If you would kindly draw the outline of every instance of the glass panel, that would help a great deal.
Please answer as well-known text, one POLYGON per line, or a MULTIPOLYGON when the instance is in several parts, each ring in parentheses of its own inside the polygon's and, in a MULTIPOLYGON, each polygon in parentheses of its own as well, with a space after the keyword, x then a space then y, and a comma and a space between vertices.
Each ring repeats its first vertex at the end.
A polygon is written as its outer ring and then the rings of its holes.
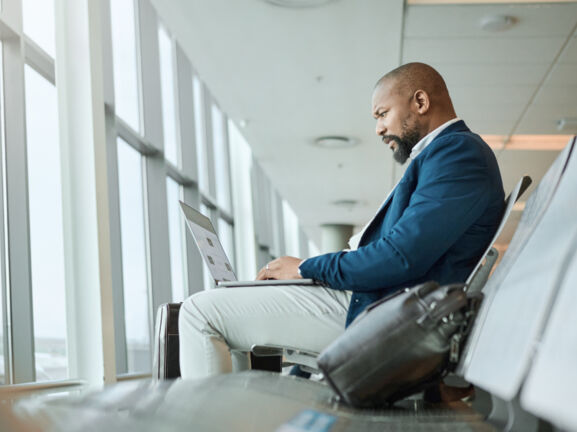
POLYGON ((180 185, 171 178, 167 178, 167 197, 169 229, 170 254, 171 268, 172 290, 172 301, 177 302, 182 301, 188 294, 186 279, 185 252, 184 221, 182 218, 179 202, 181 198, 180 193, 180 185))
POLYGON ((113 55, 113 65, 116 115, 120 117, 136 131, 140 131, 139 96, 139 78, 137 64, 137 43, 134 0, 110 0, 113 55))
POLYGON ((296 215, 290 206, 287 202, 283 200, 283 211, 284 227, 285 241, 286 251, 287 255, 292 256, 299 257, 300 253, 298 219, 296 215))
POLYGON ((66 323, 62 196, 59 138, 56 88, 27 65, 25 69, 27 153, 31 259, 32 277, 36 373, 37 381, 64 379, 68 377, 68 365, 66 349, 66 323))
POLYGON ((128 355, 128 372, 146 372, 151 371, 149 301, 149 295, 147 273, 146 246, 144 209, 142 156, 122 139, 118 137, 118 159, 122 254, 125 322, 126 326, 126 339, 128 355))
POLYGON ((209 191, 208 174, 208 169, 206 145, 205 117, 204 106, 204 98, 202 82, 195 76, 193 77, 194 109, 195 133, 197 152, 199 183, 199 189, 205 193, 209 191))
POLYGON ((250 147, 234 123, 229 120, 228 125, 231 158, 234 162, 231 167, 232 186, 234 201, 233 213, 235 224, 234 232, 236 244, 242 245, 242 252, 237 257, 235 269, 239 280, 245 280, 252 279, 256 276, 255 271, 257 266, 256 261, 256 254, 253 209, 251 186, 252 154, 250 147))
POLYGON ((52 57, 55 57, 55 11, 54 0, 23 0, 22 6, 23 8, 23 27, 24 33, 52 57))
MULTIPOLYGON (((320 250, 315 243, 311 240, 309 240, 309 245, 308 243, 309 249, 309 256, 312 257, 320 255, 320 250)), ((305 257, 300 257, 303 258, 305 257)))
POLYGON ((226 141, 225 129, 226 125, 222 111, 214 104, 212 104, 211 114, 212 124, 212 129, 213 145, 215 157, 215 166, 217 193, 217 199, 219 206, 229 212, 231 207, 230 184, 230 173, 228 149, 226 141))
POLYGON ((179 164, 176 125, 176 111, 174 69, 173 64, 174 55, 171 38, 162 25, 159 25, 158 35, 159 37, 159 51, 162 99, 163 126, 164 136, 164 146, 165 158, 176 166, 179 164))

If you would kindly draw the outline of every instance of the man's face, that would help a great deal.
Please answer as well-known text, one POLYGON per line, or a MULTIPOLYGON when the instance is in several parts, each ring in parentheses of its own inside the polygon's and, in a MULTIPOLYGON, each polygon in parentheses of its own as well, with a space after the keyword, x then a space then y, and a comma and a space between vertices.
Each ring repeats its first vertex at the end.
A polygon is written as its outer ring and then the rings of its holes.
POLYGON ((393 152, 394 159, 401 164, 405 163, 409 156, 412 149, 422 137, 419 126, 417 122, 417 114, 411 111, 411 95, 400 93, 394 88, 395 84, 392 80, 384 82, 377 87, 373 94, 373 115, 376 120, 376 132, 381 138, 384 143, 388 145, 393 152))

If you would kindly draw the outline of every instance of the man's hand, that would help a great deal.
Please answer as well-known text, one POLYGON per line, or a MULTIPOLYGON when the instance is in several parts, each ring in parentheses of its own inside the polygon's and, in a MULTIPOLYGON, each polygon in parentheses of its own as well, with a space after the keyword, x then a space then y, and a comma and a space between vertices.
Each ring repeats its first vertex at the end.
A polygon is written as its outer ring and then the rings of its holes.
POLYGON ((270 262, 260 270, 257 276, 256 280, 276 279, 280 280, 293 279, 302 279, 298 271, 298 267, 303 260, 299 258, 287 256, 283 256, 270 262))

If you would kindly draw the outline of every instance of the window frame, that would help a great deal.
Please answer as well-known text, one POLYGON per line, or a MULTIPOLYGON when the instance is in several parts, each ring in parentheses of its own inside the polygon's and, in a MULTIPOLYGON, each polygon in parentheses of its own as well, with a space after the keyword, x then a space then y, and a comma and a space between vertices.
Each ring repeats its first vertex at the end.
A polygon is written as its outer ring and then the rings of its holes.
POLYGON ((24 67, 25 63, 55 86, 54 59, 23 33, 21 0, 3 3, 3 13, 0 19, 0 37, 2 41, 3 95, 4 120, 2 126, 2 212, 3 216, 2 231, 3 242, 2 261, 4 339, 5 383, 9 385, 36 381, 32 297, 31 262, 26 144, 26 123, 24 67))
MULTIPOLYGON (((125 320, 117 152, 117 139, 121 138, 143 157, 146 256, 149 298, 147 313, 152 324, 159 304, 171 301, 172 293, 166 179, 170 178, 177 183, 183 200, 194 207, 206 206, 217 230, 221 220, 231 227, 234 259, 238 266, 240 253, 236 226, 250 225, 258 230, 257 249, 249 247, 250 254, 266 251, 266 259, 281 255, 285 249, 281 199, 256 161, 251 164, 260 179, 251 187, 253 196, 259 196, 250 215, 240 215, 235 207, 237 199, 233 183, 233 172, 237 167, 232 159, 229 129, 230 119, 206 86, 177 41, 168 31, 173 49, 173 87, 178 163, 172 163, 165 158, 158 39, 159 18, 150 0, 134 0, 139 116, 139 130, 135 130, 115 113, 114 77, 110 12, 110 0, 95 3, 89 10, 88 25, 97 26, 91 34, 85 27, 79 35, 69 35, 72 31, 63 19, 86 18, 81 6, 66 10, 67 3, 77 0, 56 0, 56 55, 74 53, 85 63, 95 61, 94 77, 72 88, 85 90, 87 85, 99 85, 91 99, 74 99, 74 105, 62 92, 68 89, 64 78, 78 72, 65 57, 59 70, 59 109, 63 107, 69 117, 76 118, 71 107, 102 101, 102 105, 93 106, 94 113, 80 119, 94 129, 94 142, 73 155, 78 158, 92 153, 93 162, 102 168, 95 179, 78 171, 63 172, 62 179, 68 201, 79 197, 70 192, 74 172, 83 178, 82 191, 86 192, 96 181, 102 201, 91 195, 89 202, 98 208, 88 213, 91 225, 98 225, 97 234, 89 238, 90 246, 104 263, 92 261, 88 265, 101 286, 91 286, 90 297, 103 295, 97 324, 92 324, 75 309, 79 304, 87 308, 87 303, 76 296, 74 275, 67 274, 66 283, 68 332, 70 381, 35 383, 34 343, 26 150, 26 133, 24 65, 28 65, 54 85, 56 80, 55 60, 22 32, 22 0, 5 0, 0 15, 0 38, 2 42, 3 100, 4 121, 0 123, 3 144, 0 159, 0 213, 4 216, 0 226, 0 270, 3 316, 6 384, 24 384, 33 389, 79 385, 83 379, 92 384, 105 377, 106 382, 144 377, 148 374, 128 373, 125 320), (207 183, 205 191, 199 188, 199 151, 194 121, 180 121, 194 117, 195 111, 193 79, 198 79, 203 96, 201 104, 205 145, 207 183), (219 182, 225 182, 230 193, 225 203, 218 194, 219 182), (78 47, 65 46, 64 39, 81 35, 78 47), (213 125, 212 105, 220 110, 223 118, 213 125), (216 130, 223 140, 218 151, 215 147, 216 130), (216 168, 216 151, 222 152, 219 172, 216 168), (82 342, 88 335, 99 335, 94 342, 82 342), (86 352, 99 359, 86 359, 86 352), (113 325, 104 321, 111 316, 113 325)), ((185 255, 188 295, 203 289, 203 263, 193 238, 185 228, 185 255)), ((65 221, 75 226, 66 230, 65 265, 74 273, 78 264, 70 255, 79 241, 74 228, 86 229, 78 212, 69 209, 65 221)), ((59 128, 67 128, 66 119, 60 121, 59 128)), ((154 325, 150 325, 150 340, 153 341, 154 325)), ((67 139, 77 135, 67 130, 67 139)), ((72 152, 70 142, 64 151, 72 152)))

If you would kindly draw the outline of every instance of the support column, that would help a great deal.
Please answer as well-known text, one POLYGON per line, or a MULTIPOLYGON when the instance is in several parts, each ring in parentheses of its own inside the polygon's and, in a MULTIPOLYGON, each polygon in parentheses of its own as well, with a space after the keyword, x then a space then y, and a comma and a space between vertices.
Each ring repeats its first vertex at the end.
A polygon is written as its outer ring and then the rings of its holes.
POLYGON ((65 232, 67 295, 68 335, 71 378, 85 379, 89 386, 99 386, 116 381, 114 322, 114 304, 111 253, 111 238, 108 173, 108 158, 105 119, 103 63, 102 52, 103 33, 102 29, 103 11, 102 2, 95 0, 56 0, 56 82, 58 91, 63 179, 63 211, 65 232))
POLYGON ((352 235, 354 226, 349 224, 323 224, 321 227, 321 253, 335 252, 349 247, 348 245, 348 241, 352 235))

